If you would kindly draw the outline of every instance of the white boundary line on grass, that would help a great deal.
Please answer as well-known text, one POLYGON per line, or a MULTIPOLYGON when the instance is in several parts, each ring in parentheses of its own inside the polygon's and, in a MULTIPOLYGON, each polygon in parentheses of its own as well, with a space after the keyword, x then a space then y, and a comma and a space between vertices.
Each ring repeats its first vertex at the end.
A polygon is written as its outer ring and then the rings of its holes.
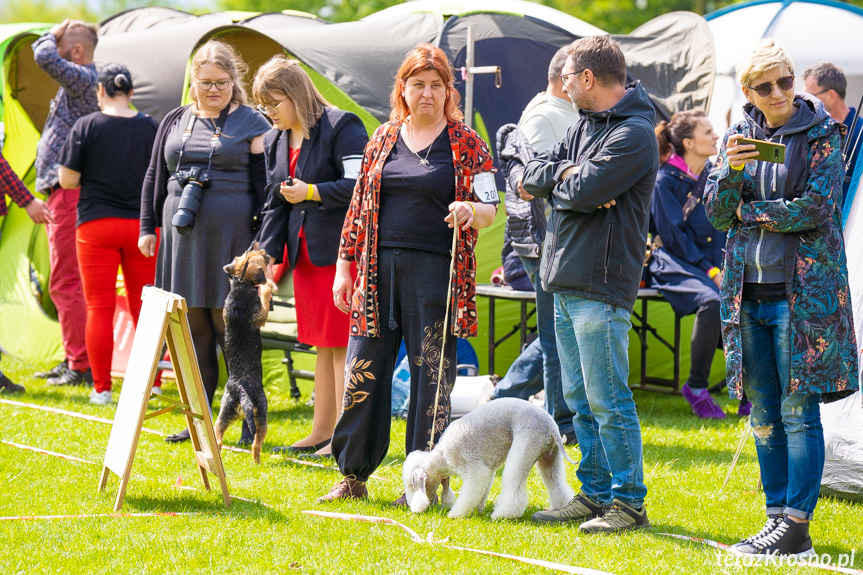
POLYGON ((449 549, 465 551, 508 559, 576 575, 615 575, 608 572, 585 568, 581 568, 563 564, 541 560, 477 549, 467 548, 446 544, 449 538, 439 541, 434 541, 432 532, 426 539, 421 538, 416 532, 403 524, 385 517, 349 514, 311 510, 305 510, 301 512, 308 515, 335 519, 394 525, 407 532, 415 543, 437 543, 449 549))
MULTIPOLYGON (((226 515, 229 513, 223 512, 150 512, 146 513, 117 513, 95 514, 63 515, 22 516, 8 516, 0 517, 0 521, 21 520, 45 520, 68 519, 103 518, 131 518, 154 517, 179 517, 183 516, 218 515, 226 515)), ((232 513, 231 515, 237 515, 232 513)))
POLYGON ((14 447, 35 452, 68 460, 80 462, 92 465, 99 465, 98 463, 83 459, 59 453, 46 450, 25 445, 13 442, 3 440, 1 443, 14 447))
MULTIPOLYGON (((795 564, 801 567, 810 567, 831 572, 836 572, 851 575, 863 575, 863 570, 853 569, 830 564, 824 564, 816 562, 807 562, 804 558, 795 564)), ((657 533, 660 535, 688 541, 700 543, 716 548, 726 550, 731 547, 731 545, 703 538, 699 538, 677 534, 665 533, 657 533)))
MULTIPOLYGON (((112 420, 108 419, 76 412, 29 403, 14 401, 12 400, 0 399, 0 404, 6 404, 17 407, 24 407, 72 417, 85 420, 108 424, 113 424, 112 420)), ((165 433, 143 427, 140 429, 144 432, 164 437, 165 433)))

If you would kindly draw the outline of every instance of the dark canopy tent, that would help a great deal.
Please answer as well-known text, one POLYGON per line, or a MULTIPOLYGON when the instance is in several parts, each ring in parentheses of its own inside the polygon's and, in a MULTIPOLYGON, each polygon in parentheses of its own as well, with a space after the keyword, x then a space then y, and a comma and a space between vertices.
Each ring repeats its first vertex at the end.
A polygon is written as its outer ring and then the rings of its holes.
POLYGON ((231 36, 231 42, 241 51, 250 67, 249 86, 254 70, 268 58, 280 50, 279 46, 262 33, 255 30, 253 25, 266 23, 265 17, 272 23, 277 21, 280 30, 291 30, 295 27, 325 28, 325 21, 293 14, 265 14, 245 20, 249 27, 234 23, 230 14, 216 13, 197 16, 165 8, 151 7, 127 11, 110 18, 100 25, 100 37, 95 56, 97 66, 116 61, 126 64, 132 73, 135 86, 133 105, 159 120, 169 111, 183 101, 187 85, 187 72, 189 61, 196 48, 208 39, 218 36, 231 36))
MULTIPOLYGON (((474 42, 474 66, 502 66, 502 85, 497 89, 495 74, 479 74, 474 76, 473 103, 476 120, 473 125, 489 142, 493 142, 497 130, 506 123, 517 122, 523 109, 532 98, 546 87, 548 63, 559 48, 571 43, 578 37, 552 24, 531 17, 496 13, 479 13, 450 17, 445 24, 438 44, 449 55, 457 72, 466 65, 467 28, 472 26, 474 42)), ((463 99, 465 86, 459 77, 458 87, 463 99)))
POLYGON ((333 24, 324 27, 304 28, 293 30, 267 30, 268 35, 281 44, 285 50, 334 84, 352 100, 380 122, 387 120, 390 112, 389 97, 395 75, 406 53, 419 42, 433 42, 439 35, 442 23, 439 17, 428 14, 408 14, 397 17, 333 24))
POLYGON ((626 55, 628 73, 641 80, 661 114, 668 117, 676 111, 697 108, 709 110, 716 69, 714 44, 712 35, 705 19, 691 12, 672 12, 653 19, 637 28, 628 36, 614 36, 626 55))

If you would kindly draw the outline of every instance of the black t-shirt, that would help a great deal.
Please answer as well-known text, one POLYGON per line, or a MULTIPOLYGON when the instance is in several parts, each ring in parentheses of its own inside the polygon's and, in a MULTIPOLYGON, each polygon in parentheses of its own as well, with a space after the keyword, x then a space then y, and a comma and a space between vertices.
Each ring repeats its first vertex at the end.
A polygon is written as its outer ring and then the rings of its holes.
POLYGON ((416 154, 412 153, 400 135, 385 163, 381 175, 380 208, 378 235, 378 245, 384 247, 395 247, 416 249, 449 255, 451 247, 453 231, 443 219, 449 214, 449 206, 455 199, 455 172, 448 130, 444 129, 429 148, 418 152, 420 157, 425 159, 428 150, 428 165, 422 165, 416 154))
POLYGON ((77 225, 102 218, 139 219, 142 185, 152 151, 158 125, 150 116, 140 113, 130 119, 97 112, 83 117, 76 121, 61 152, 58 164, 81 173, 81 189, 77 212, 77 225))

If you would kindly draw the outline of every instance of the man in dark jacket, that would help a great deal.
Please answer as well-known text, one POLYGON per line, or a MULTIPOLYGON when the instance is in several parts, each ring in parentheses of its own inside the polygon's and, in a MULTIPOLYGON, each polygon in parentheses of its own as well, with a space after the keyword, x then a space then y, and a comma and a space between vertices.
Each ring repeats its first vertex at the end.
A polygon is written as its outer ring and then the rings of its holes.
POLYGON ((548 198, 553 208, 544 244, 540 274, 543 288, 555 294, 556 330, 564 393, 568 405, 576 414, 574 424, 582 454, 577 474, 583 489, 565 508, 534 513, 534 520, 549 522, 577 521, 581 532, 610 532, 649 527, 644 500, 647 490, 643 482, 642 444, 639 421, 628 382, 628 333, 631 327, 630 316, 639 289, 648 224, 649 204, 659 162, 657 141, 653 133, 655 113, 644 88, 639 84, 626 87, 625 59, 618 45, 606 36, 591 36, 573 42, 562 76, 567 94, 583 116, 560 143, 528 163, 522 180, 525 191, 534 196, 548 198))

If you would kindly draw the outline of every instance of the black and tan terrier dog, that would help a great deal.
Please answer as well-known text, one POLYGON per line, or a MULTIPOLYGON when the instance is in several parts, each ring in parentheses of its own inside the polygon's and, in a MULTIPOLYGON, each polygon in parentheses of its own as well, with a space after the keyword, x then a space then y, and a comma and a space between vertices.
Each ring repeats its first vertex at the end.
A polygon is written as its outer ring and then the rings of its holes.
POLYGON ((224 432, 233 421, 242 416, 254 437, 252 451, 255 463, 260 463, 261 448, 267 432, 267 401, 263 386, 261 355, 262 351, 261 327, 266 321, 270 305, 271 289, 267 284, 265 272, 269 258, 264 250, 259 250, 256 242, 254 249, 235 259, 223 268, 230 277, 230 291, 227 297, 223 313, 226 329, 225 336, 228 379, 214 430, 219 449, 221 449, 224 432))

